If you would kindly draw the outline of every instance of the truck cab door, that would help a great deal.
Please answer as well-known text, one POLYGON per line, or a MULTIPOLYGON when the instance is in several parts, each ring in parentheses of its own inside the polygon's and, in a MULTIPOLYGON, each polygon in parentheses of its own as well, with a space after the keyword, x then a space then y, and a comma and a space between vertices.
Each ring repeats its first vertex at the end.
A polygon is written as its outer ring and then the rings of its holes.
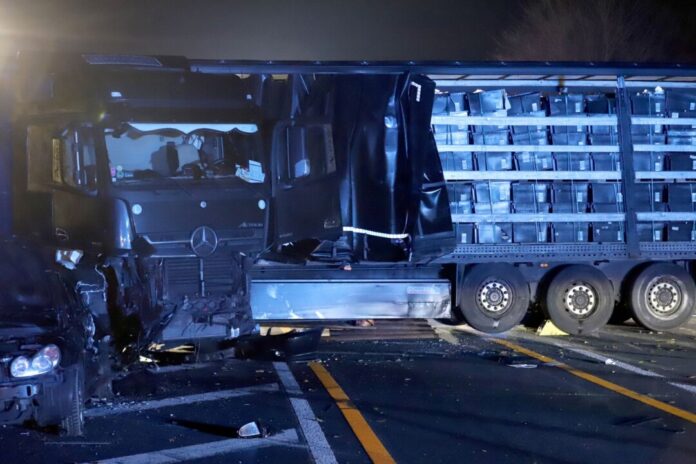
POLYGON ((279 123, 274 127, 272 154, 274 170, 273 177, 273 192, 275 228, 275 244, 281 244, 306 239, 334 240, 342 236, 342 227, 338 177, 331 124, 322 120, 287 120, 279 123))
POLYGON ((51 199, 53 235, 58 245, 86 250, 103 245, 105 212, 101 201, 97 194, 97 167, 94 138, 91 128, 79 127, 65 130, 59 137, 54 137, 51 144, 52 154, 51 159, 52 171, 51 176, 53 185, 51 199))

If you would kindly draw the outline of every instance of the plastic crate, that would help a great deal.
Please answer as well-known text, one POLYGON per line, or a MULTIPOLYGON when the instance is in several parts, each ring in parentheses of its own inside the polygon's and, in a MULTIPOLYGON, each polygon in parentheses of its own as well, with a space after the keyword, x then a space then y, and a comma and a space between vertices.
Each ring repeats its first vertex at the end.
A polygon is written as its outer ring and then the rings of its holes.
POLYGON ((506 126, 504 130, 497 130, 489 132, 481 132, 473 134, 474 144, 479 145, 510 145, 509 137, 509 133, 506 126))
MULTIPOLYGON (((512 138, 514 145, 549 145, 548 135, 545 129, 541 130, 537 130, 517 133, 513 133, 512 138)), ((520 126, 526 128, 531 126, 520 126)), ((513 126, 513 130, 517 126, 513 126)), ((538 126, 533 126, 535 128, 538 126)))
POLYGON ((475 169, 473 152, 441 152, 440 155, 441 164, 444 171, 471 171, 475 169))
POLYGON ((592 168, 592 161, 589 153, 565 152, 557 152, 553 154, 556 170, 561 171, 590 171, 592 168))
POLYGON ((553 171, 555 168, 555 161, 552 153, 546 152, 519 152, 515 154, 515 165, 517 170, 524 171, 553 171))
POLYGON ((617 153, 604 153, 599 152, 591 154, 593 170, 598 171, 620 171, 621 169, 620 155, 617 153))
POLYGON ((452 214, 469 214, 473 213, 473 190, 471 184, 462 184, 457 183, 453 184, 448 184, 447 186, 449 202, 450 202, 450 210, 452 214))
POLYGON ((649 171, 660 172, 665 170, 665 156, 663 152, 634 152, 634 167, 635 171, 649 171))
POLYGON ((607 133, 590 133, 589 140, 591 145, 609 145, 613 146, 618 145, 618 134, 615 132, 609 132, 607 133))
POLYGON ((510 214, 511 210, 511 202, 499 201, 501 202, 476 202, 474 205, 474 214, 510 214))
POLYGON ((686 153, 668 153, 669 165, 670 171, 696 171, 696 154, 686 153))
POLYGON ((470 244, 474 243, 474 224, 454 224, 455 235, 459 244, 470 244))
POLYGON ((667 210, 667 205, 664 201, 664 184, 651 184, 638 184, 634 185, 634 201, 636 212, 663 212, 667 210))
POLYGON ((509 105, 506 93, 504 89, 497 89, 499 90, 482 91, 470 93, 467 94, 468 104, 471 115, 477 116, 486 115, 508 109, 509 105))
POLYGON ((605 243, 610 243, 623 242, 625 239, 624 224, 615 222, 602 222, 600 223, 592 223, 592 242, 605 243))
POLYGON ((487 191, 489 196, 487 200, 482 200, 485 201, 497 202, 504 201, 510 201, 511 197, 511 183, 504 181, 495 181, 493 182, 479 182, 475 183, 476 200, 481 202, 483 197, 484 199, 487 191))
POLYGON ((667 131, 667 145, 692 145, 696 144, 696 131, 692 131, 684 130, 684 126, 682 126, 678 129, 671 129, 667 131))
POLYGON ((580 145, 587 145, 587 135, 585 131, 575 131, 577 127, 585 127, 583 126, 574 126, 570 127, 566 126, 561 127, 559 126, 552 126, 552 145, 571 145, 575 146, 580 145))
POLYGON ((549 241, 548 224, 546 223, 517 223, 513 225, 513 243, 543 243, 549 241))
POLYGON ((512 152, 480 152, 476 154, 478 169, 481 171, 507 171, 513 169, 513 156, 512 152))
POLYGON ((512 224, 508 223, 496 223, 494 224, 478 224, 477 229, 477 242, 483 244, 506 243, 511 243, 513 234, 512 228, 512 224))
POLYGON ((668 223, 667 230, 667 241, 696 241, 696 231, 694 228, 694 221, 683 221, 681 222, 672 222, 668 223))
POLYGON ((644 242, 661 242, 665 240, 665 223, 661 222, 652 222, 648 223, 637 223, 637 230, 639 241, 644 242))
POLYGON ((452 93, 436 94, 433 103, 432 115, 445 115, 456 112, 463 112, 467 110, 465 94, 461 92, 454 92, 452 93))
POLYGON ((590 184, 591 200, 594 203, 623 203, 623 195, 621 185, 616 183, 599 183, 595 182, 590 184))
POLYGON ((581 243, 589 241, 589 225, 586 223, 553 223, 551 226, 553 243, 581 243))
POLYGON ((696 117, 696 94, 694 93, 668 89, 666 93, 666 108, 667 114, 671 117, 696 117))
POLYGON ((655 126, 632 126, 632 140, 633 144, 662 145, 667 143, 667 136, 663 129, 663 126, 659 126, 661 131, 656 131, 655 126))
POLYGON ((598 94, 594 95, 585 95, 586 105, 586 110, 588 114, 600 114, 604 115, 611 114, 616 114, 616 101, 614 97, 603 94, 598 94))
MULTIPOLYGON (((515 125, 511 126, 512 134, 520 134, 542 132, 546 133, 547 125, 545 124, 539 124, 535 125, 531 125, 527 126, 515 125)), ((523 115, 518 116, 523 116, 538 117, 542 118, 546 117, 545 111, 538 111, 530 113, 523 115)))
POLYGON ((509 96, 510 107, 509 114, 512 115, 523 115, 535 113, 542 111, 545 109, 543 105, 542 96, 540 92, 532 92, 528 93, 520 94, 509 96))
POLYGON ((645 91, 631 96, 632 115, 653 116, 664 116, 666 112, 665 95, 664 93, 654 93, 645 91))
POLYGON ((573 115, 579 115, 585 113, 584 104, 584 96, 581 94, 566 94, 564 95, 556 95, 548 97, 550 115, 554 116, 573 115))
POLYGON ((669 210, 673 212, 693 212, 696 201, 696 192, 692 184, 667 184, 667 202, 669 206, 669 210))

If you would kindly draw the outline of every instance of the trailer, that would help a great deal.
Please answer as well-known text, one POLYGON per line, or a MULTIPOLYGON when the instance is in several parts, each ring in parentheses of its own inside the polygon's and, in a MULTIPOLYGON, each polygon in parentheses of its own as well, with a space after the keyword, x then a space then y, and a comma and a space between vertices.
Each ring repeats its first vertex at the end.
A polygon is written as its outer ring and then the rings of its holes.
POLYGON ((79 289, 106 334, 121 326, 123 343, 173 343, 202 338, 233 338, 253 331, 258 321, 461 317, 483 332, 505 332, 519 323, 529 311, 539 309, 567 333, 590 333, 610 321, 631 317, 652 330, 669 330, 686 322, 694 310, 693 260, 696 254, 696 69, 682 66, 539 63, 389 63, 245 62, 143 56, 55 55, 20 62, 11 125, 13 175, 0 192, 12 181, 12 231, 54 244, 58 259, 79 274, 79 289))

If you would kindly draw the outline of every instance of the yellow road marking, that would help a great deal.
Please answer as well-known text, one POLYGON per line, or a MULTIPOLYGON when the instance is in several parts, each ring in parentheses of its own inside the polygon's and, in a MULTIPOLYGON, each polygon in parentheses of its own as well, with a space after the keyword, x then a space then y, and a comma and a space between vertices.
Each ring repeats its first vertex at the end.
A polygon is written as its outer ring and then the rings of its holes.
POLYGON ((323 365, 317 362, 310 362, 309 366, 321 382, 329 394, 334 400, 368 455, 373 462, 379 464, 396 463, 359 411, 352 403, 347 395, 323 365))
POLYGON ((573 367, 509 341, 495 338, 486 338, 489 340, 496 343, 545 363, 551 363, 556 367, 560 368, 573 375, 617 393, 678 417, 696 424, 696 414, 676 407, 626 388, 619 385, 573 367))

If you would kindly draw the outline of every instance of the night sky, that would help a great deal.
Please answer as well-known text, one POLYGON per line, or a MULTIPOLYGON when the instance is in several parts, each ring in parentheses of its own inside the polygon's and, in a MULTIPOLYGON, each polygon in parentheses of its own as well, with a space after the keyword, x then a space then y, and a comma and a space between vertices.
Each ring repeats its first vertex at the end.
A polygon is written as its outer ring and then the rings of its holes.
MULTIPOLYGON (((489 60, 501 56, 500 39, 505 30, 516 27, 529 4, 543 0, 359 0, 355 1, 323 0, 196 0, 88 1, 0 0, 0 50, 6 54, 17 49, 184 55, 197 58, 333 60, 489 60)), ((660 13, 667 19, 655 27, 670 35, 666 47, 657 52, 658 61, 696 62, 696 1, 656 0, 644 2, 646 14, 660 13)), ((511 53, 517 60, 526 58, 511 53)), ((628 50, 625 59, 633 59, 628 50)), ((509 48, 501 55, 511 55, 509 48)))

